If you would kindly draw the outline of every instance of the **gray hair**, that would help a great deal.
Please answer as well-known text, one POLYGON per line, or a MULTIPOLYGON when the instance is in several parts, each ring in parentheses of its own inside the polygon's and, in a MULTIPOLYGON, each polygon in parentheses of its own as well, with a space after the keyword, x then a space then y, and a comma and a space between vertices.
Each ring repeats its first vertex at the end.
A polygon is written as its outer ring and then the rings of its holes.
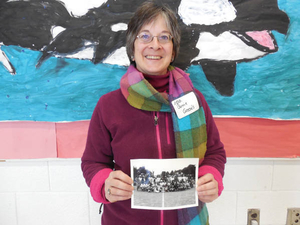
POLYGON ((179 52, 180 43, 181 35, 180 28, 176 18, 176 15, 167 5, 154 3, 153 1, 146 1, 140 6, 138 8, 128 24, 128 27, 126 35, 126 48, 127 54, 131 64, 133 64, 132 56, 134 55, 134 43, 139 32, 144 25, 148 24, 154 20, 159 16, 162 15, 165 19, 167 26, 170 31, 172 37, 173 45, 174 61, 177 56, 179 52))

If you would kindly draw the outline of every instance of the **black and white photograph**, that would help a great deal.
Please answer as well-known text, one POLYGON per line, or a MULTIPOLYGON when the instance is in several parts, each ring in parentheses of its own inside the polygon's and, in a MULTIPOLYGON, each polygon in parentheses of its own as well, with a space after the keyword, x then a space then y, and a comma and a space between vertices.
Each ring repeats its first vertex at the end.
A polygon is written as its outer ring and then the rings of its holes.
POLYGON ((131 201, 131 206, 132 208, 160 210, 161 209, 167 210, 168 209, 175 209, 192 207, 198 205, 198 199, 196 189, 196 183, 198 175, 199 158, 184 158, 182 159, 131 159, 131 176, 133 179, 134 192, 131 201))

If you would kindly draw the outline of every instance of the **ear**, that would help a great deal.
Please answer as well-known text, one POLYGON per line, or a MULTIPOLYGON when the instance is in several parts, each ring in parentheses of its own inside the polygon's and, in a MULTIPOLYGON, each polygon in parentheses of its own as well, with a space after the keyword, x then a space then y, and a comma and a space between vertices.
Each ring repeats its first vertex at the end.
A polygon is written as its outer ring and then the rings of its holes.
POLYGON ((132 56, 130 57, 132 61, 135 61, 134 56, 132 56))

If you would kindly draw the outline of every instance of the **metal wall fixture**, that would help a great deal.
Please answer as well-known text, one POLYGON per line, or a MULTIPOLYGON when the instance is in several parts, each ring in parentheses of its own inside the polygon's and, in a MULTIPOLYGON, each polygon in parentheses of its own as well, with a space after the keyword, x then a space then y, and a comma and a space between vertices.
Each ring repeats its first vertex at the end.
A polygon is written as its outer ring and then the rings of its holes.
POLYGON ((247 225, 260 225, 260 209, 248 209, 247 225))
POLYGON ((286 225, 300 225, 300 208, 289 208, 287 213, 287 221, 286 225))

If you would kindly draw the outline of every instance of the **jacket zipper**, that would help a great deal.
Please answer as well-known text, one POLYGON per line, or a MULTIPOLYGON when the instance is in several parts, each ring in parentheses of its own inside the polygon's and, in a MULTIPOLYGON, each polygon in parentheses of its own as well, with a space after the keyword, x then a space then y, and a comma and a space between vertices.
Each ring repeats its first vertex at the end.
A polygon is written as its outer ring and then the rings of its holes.
MULTIPOLYGON (((154 122, 156 131, 156 135, 157 141, 158 151, 159 159, 163 159, 162 158, 161 141, 159 127, 158 121, 159 117, 159 112, 154 112, 154 122)), ((163 210, 161 210, 160 213, 160 225, 163 225, 163 210)))
POLYGON ((159 116, 159 112, 154 112, 154 122, 156 130, 156 136, 157 140, 158 152, 159 159, 162 159, 161 141, 160 134, 159 126, 158 122, 159 116))

